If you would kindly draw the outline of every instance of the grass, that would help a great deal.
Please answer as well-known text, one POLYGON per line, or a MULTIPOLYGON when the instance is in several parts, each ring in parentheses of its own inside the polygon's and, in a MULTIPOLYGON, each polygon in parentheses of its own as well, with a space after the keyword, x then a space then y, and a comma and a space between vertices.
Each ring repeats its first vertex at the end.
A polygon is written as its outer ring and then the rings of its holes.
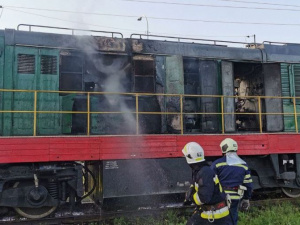
MULTIPOLYGON (((239 212, 239 225, 300 225, 300 201, 296 202, 287 202, 274 205, 274 203, 271 203, 259 208, 257 207, 253 207, 247 212, 239 212)), ((170 210, 160 215, 139 217, 131 218, 121 217, 111 220, 100 223, 102 225, 185 225, 187 220, 190 215, 191 217, 191 212, 187 214, 174 210, 170 210)))
POLYGON ((240 218, 239 221, 239 225, 300 225, 300 203, 298 200, 297 202, 290 203, 292 202, 287 202, 276 205, 271 206, 271 204, 267 206, 265 206, 261 208, 252 208, 249 212, 245 213, 239 213, 240 218))

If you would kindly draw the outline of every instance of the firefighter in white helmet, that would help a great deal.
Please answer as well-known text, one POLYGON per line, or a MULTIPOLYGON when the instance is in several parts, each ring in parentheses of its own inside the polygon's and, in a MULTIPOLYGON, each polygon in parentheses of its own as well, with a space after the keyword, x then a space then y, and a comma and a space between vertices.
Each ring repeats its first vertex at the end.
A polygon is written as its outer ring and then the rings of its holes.
POLYGON ((230 195, 232 203, 230 209, 231 215, 233 219, 235 225, 237 224, 238 218, 238 209, 239 203, 242 210, 247 210, 250 206, 249 200, 251 197, 252 189, 252 180, 250 172, 247 163, 243 160, 237 155, 238 145, 236 141, 230 138, 226 138, 221 142, 220 146, 223 156, 222 158, 216 160, 211 166, 211 167, 218 176, 221 184, 226 194, 230 195))
POLYGON ((187 162, 192 169, 192 184, 186 194, 184 204, 196 204, 197 209, 189 220, 188 219, 187 225, 195 225, 199 224, 204 225, 209 224, 228 225, 232 225, 232 221, 229 215, 229 208, 226 201, 226 197, 219 182, 218 178, 214 172, 205 161, 204 152, 203 148, 199 144, 195 142, 188 142, 184 147, 182 151, 185 157, 187 162))

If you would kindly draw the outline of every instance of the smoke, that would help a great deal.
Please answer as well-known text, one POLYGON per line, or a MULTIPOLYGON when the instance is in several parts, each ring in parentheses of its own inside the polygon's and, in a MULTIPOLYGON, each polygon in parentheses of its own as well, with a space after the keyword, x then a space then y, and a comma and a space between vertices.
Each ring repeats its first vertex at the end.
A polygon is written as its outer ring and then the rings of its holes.
MULTIPOLYGON (((123 85, 126 84, 126 79, 128 79, 125 72, 128 67, 130 67, 130 63, 125 60, 121 58, 115 58, 110 62, 103 63, 105 61, 104 57, 96 58, 96 62, 94 64, 97 70, 103 74, 105 74, 105 77, 103 81, 97 84, 97 86, 100 86, 104 92, 120 92, 126 93, 126 87, 123 85)), ((136 108, 129 108, 128 104, 125 101, 126 99, 131 98, 131 100, 135 102, 135 98, 123 95, 117 94, 105 94, 105 98, 109 103, 112 108, 118 108, 122 113, 123 121, 124 119, 126 129, 129 134, 136 130, 136 118, 134 113, 132 113, 136 108)))
MULTIPOLYGON (((136 124, 135 103, 135 95, 109 94, 110 93, 122 93, 129 92, 131 86, 127 72, 131 66, 130 62, 127 57, 118 55, 105 55, 101 54, 97 51, 98 47, 95 39, 86 36, 84 37, 78 37, 77 43, 85 54, 86 60, 86 70, 84 76, 84 82, 95 82, 94 92, 107 92, 104 95, 105 99, 109 106, 106 110, 100 105, 93 108, 100 109, 96 111, 106 111, 123 112, 120 114, 115 114, 105 115, 104 118, 110 117, 111 122, 113 123, 110 130, 114 128, 119 130, 117 130, 110 133, 114 133, 123 132, 120 134, 135 134, 137 128, 136 124), (115 124, 119 122, 122 124, 115 124)), ((103 121, 98 121, 98 123, 103 123, 103 121)), ((97 94, 93 96, 102 96, 97 94)))

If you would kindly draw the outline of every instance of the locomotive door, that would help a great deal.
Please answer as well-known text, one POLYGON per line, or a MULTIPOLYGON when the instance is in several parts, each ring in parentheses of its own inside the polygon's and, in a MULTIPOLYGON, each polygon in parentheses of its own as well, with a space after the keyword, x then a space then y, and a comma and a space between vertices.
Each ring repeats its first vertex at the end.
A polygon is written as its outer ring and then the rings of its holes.
MULTIPOLYGON (((52 50, 40 49, 25 47, 15 47, 15 62, 13 78, 13 89, 24 90, 58 90, 58 72, 59 54, 58 50, 52 50)), ((42 134, 46 135, 51 134, 58 134, 62 131, 59 130, 60 118, 60 114, 37 113, 37 134, 42 134)), ((20 112, 18 113, 13 113, 12 118, 12 135, 33 135, 33 125, 34 117, 33 113, 24 113, 20 112)), ((34 92, 13 92, 13 100, 12 107, 14 111, 33 111, 34 107, 34 92)), ((59 97, 58 93, 38 93, 37 97, 37 111, 41 110, 46 111, 59 111, 59 97)))
MULTIPOLYGON (((170 56, 166 57, 166 93, 169 94, 184 94, 184 78, 183 61, 182 56, 170 56)), ((168 131, 172 133, 179 133, 181 128, 180 121, 180 114, 174 114, 172 115, 167 115, 167 123, 168 131)), ((167 97, 166 100, 167 111, 170 112, 180 112, 180 98, 178 97, 167 97)))
MULTIPOLYGON (((281 97, 281 71, 280 64, 263 64, 264 85, 265 89, 265 96, 277 96, 281 97)), ((274 114, 276 115, 266 115, 266 131, 275 132, 282 131, 283 129, 283 117, 282 115, 278 115, 274 114)), ((266 98, 265 101, 265 107, 266 113, 282 113, 283 111, 282 99, 278 98, 266 98)))
MULTIPOLYGON (((36 49, 25 47, 15 47, 15 59, 13 79, 13 89, 24 90, 36 90, 36 81, 38 54, 38 50, 36 49)), ((33 135, 33 124, 34 118, 33 113, 12 113, 12 135, 33 135)), ((12 100, 12 110, 17 111, 32 111, 34 108, 34 93, 30 92, 14 92, 12 100)))
MULTIPOLYGON (((53 49, 40 49, 39 56, 38 71, 36 79, 37 83, 36 90, 45 90, 58 91, 59 87, 59 50, 53 49)), ((60 125, 61 123, 61 114, 57 113, 38 113, 37 116, 37 133, 42 135, 59 134, 61 133, 60 125)), ((37 111, 60 111, 60 100, 59 93, 49 93, 38 93, 37 111)))
MULTIPOLYGON (((218 80, 218 65, 217 61, 209 60, 200 60, 199 63, 200 86, 200 95, 219 95, 218 80)), ((215 97, 201 97, 201 112, 209 114, 202 115, 201 122, 201 132, 213 133, 219 131, 219 116, 213 113, 219 113, 218 105, 219 99, 215 97)))
MULTIPOLYGON (((223 61, 221 62, 222 80, 222 87, 223 95, 226 96, 234 96, 234 82, 233 62, 223 61)), ((235 99, 231 97, 224 97, 224 113, 233 113, 231 114, 225 114, 224 117, 225 132, 235 132, 236 130, 236 118, 235 114, 233 114, 235 111, 235 99)))

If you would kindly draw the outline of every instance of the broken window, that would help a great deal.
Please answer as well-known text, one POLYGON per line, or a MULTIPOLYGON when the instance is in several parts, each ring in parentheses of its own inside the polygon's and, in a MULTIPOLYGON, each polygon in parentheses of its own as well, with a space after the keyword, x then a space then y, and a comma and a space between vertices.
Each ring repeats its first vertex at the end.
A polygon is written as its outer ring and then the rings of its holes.
POLYGON ((133 58, 134 62, 134 92, 140 92, 151 93, 155 92, 155 63, 153 58, 149 56, 136 56, 133 58))
POLYGON ((264 96, 264 86, 262 70, 262 65, 253 63, 234 63, 234 77, 235 99, 236 121, 237 130, 242 131, 255 131, 259 130, 259 115, 252 113, 258 113, 259 106, 258 105, 258 99, 250 96, 264 96))
POLYGON ((18 59, 18 73, 21 74, 35 74, 35 55, 23 54, 18 54, 17 61, 18 59))
POLYGON ((85 86, 85 90, 90 91, 115 92, 130 92, 132 87, 131 77, 132 75, 131 62, 131 58, 126 55, 108 54, 94 54, 86 56, 85 67, 84 80, 85 86))
MULTIPOLYGON (((198 95, 200 94, 199 89, 200 85, 199 64, 199 60, 196 58, 185 58, 183 59, 184 71, 184 93, 188 95, 188 94, 193 95, 198 95)), ((200 124, 200 116, 196 114, 185 114, 184 117, 185 128, 187 132, 194 132, 199 130, 200 124)), ((187 113, 194 113, 199 112, 200 108, 200 99, 202 98, 192 97, 185 97, 184 100, 184 112, 187 113)))

